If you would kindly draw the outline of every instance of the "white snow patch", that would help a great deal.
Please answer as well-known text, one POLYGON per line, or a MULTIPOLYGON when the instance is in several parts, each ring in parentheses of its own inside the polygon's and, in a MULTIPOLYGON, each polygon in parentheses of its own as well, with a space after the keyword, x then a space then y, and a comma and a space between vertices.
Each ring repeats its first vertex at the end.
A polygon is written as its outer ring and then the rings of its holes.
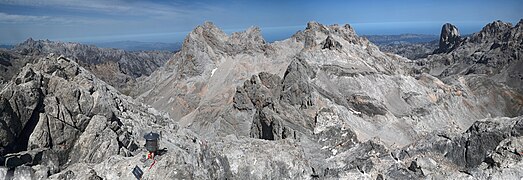
POLYGON ((338 151, 336 150, 338 149, 333 149, 330 151, 334 154, 332 155, 336 155, 338 151))
POLYGON ((352 112, 353 114, 360 115, 361 113, 361 112, 354 110, 352 112))
POLYGON ((211 77, 212 77, 217 69, 218 68, 214 68, 211 72, 211 77))

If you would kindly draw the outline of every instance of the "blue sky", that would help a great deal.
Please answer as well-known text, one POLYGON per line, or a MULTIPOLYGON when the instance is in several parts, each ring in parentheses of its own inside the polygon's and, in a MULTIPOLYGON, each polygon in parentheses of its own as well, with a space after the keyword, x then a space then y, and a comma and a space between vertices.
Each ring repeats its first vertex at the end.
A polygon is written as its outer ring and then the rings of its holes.
POLYGON ((310 1, 286 0, 265 0, 255 1, 243 0, 201 1, 179 0, 158 0, 154 1, 138 0, 0 0, 0 44, 9 44, 21 42, 27 38, 85 42, 100 42, 130 40, 152 42, 179 42, 196 26, 206 21, 211 21, 228 33, 243 30, 251 26, 260 27, 265 38, 270 41, 286 38, 305 27, 307 22, 313 20, 325 24, 351 24, 359 34, 394 34, 409 33, 438 34, 442 24, 449 22, 457 25, 463 35, 478 31, 486 24, 495 20, 499 20, 517 23, 523 16, 523 0, 497 0, 493 1, 477 0, 432 0, 428 1, 418 0, 393 1, 388 0, 344 1, 340 0, 310 1))

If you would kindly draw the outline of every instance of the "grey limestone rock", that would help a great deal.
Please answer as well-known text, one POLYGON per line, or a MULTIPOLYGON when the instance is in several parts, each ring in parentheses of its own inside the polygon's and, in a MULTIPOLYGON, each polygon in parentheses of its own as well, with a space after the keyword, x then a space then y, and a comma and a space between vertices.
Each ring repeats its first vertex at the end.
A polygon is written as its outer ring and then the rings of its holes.
POLYGON ((7 136, 3 138, 2 153, 6 166, 15 167, 24 164, 32 166, 38 164, 44 165, 51 173, 55 173, 69 164, 80 162, 98 163, 110 156, 119 154, 125 156, 131 156, 133 151, 137 150, 135 137, 141 137, 140 132, 133 132, 129 130, 148 127, 135 127, 136 124, 145 124, 153 122, 161 123, 165 118, 158 114, 153 114, 145 107, 134 103, 129 97, 119 94, 117 90, 98 79, 92 74, 77 64, 64 57, 51 55, 34 64, 29 64, 11 81, 7 85, 0 93, 3 106, 2 124, 7 125, 1 132, 7 136), (142 118, 142 121, 134 121, 130 119, 142 118), (23 154, 8 154, 22 151, 23 154))

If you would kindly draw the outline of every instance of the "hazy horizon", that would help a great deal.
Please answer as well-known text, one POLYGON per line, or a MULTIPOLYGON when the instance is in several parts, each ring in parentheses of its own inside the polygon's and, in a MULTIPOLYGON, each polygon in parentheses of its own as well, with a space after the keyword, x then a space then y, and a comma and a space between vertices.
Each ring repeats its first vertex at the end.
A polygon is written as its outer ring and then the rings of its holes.
MULTIPOLYGON (((37 40, 46 40, 66 42, 75 42, 88 44, 91 43, 102 43, 121 42, 128 41, 132 42, 159 43, 182 43, 184 39, 190 31, 186 31, 184 32, 158 33, 142 34, 135 34, 106 36, 84 37, 76 37, 70 38, 66 37, 58 38, 41 38, 29 36, 18 41, 7 42, 5 41, 0 41, 0 44, 7 45, 15 45, 23 42, 30 38, 37 40)), ((367 24, 357 23, 355 24, 351 24, 354 28, 358 35, 398 35, 409 34, 432 35, 439 36, 442 24, 433 24, 424 28, 416 27, 400 29, 390 30, 392 31, 385 31, 381 28, 374 28, 379 25, 373 24, 367 24), (381 31, 377 31, 376 29, 381 29, 381 31)), ((297 32, 297 31, 305 29, 306 24, 303 26, 275 27, 264 28, 260 27, 262 35, 266 41, 271 42, 287 39, 297 32)), ((471 34, 480 31, 487 23, 480 25, 459 26, 459 23, 453 23, 460 29, 460 33, 463 35, 471 34)), ((246 30, 249 26, 244 29, 222 29, 225 33, 229 34, 246 30)), ((392 27, 394 29, 394 26, 384 26, 384 28, 388 28, 392 27)), ((509 22, 513 24, 518 22, 509 22)))
POLYGON ((302 1, 239 1, 235 0, 219 1, 173 1, 117 0, 110 1, 96 0, 87 2, 78 0, 51 0, 36 2, 29 0, 0 0, 0 44, 17 44, 29 38, 69 42, 103 42, 126 41, 174 43, 181 42, 192 29, 206 21, 211 21, 228 34, 244 30, 252 26, 260 27, 263 37, 270 42, 287 38, 296 32, 305 28, 307 22, 314 21, 324 24, 351 24, 359 35, 377 35, 422 34, 439 35, 441 27, 446 22, 456 25, 462 34, 469 34, 479 31, 486 24, 496 20, 517 23, 523 16, 521 9, 523 2, 514 0, 502 1, 473 1, 469 0, 456 2, 448 0, 442 1, 373 1, 357 2, 335 1, 322 2, 302 1))

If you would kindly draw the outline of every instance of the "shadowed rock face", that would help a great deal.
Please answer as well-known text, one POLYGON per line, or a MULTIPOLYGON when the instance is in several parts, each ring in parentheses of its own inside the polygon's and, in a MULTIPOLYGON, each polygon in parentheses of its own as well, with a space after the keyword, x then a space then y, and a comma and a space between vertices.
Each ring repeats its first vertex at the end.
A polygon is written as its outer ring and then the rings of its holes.
POLYGON ((439 47, 434 52, 435 54, 440 53, 447 53, 457 48, 461 43, 461 37, 459 32, 457 28, 453 25, 449 23, 445 23, 447 24, 444 24, 441 31, 439 43, 439 47))
POLYGON ((263 72, 257 75, 253 75, 250 80, 246 81, 243 86, 239 86, 233 99, 234 103, 233 106, 239 110, 248 111, 255 110, 250 135, 251 137, 269 140, 274 140, 290 138, 297 139, 294 126, 299 123, 305 129, 312 130, 312 118, 297 114, 288 114, 280 113, 287 111, 286 108, 292 108, 297 110, 304 109, 312 105, 312 87, 307 82, 309 78, 307 63, 296 59, 289 66, 285 74, 283 79, 275 75, 263 72))
MULTIPOLYGON (((414 62, 393 54, 382 53, 375 45, 357 35, 351 26, 325 25, 313 22, 287 40, 266 44, 257 28, 227 35, 213 24, 208 22, 194 29, 186 38, 182 50, 149 77, 140 78, 135 92, 144 92, 137 97, 149 107, 121 94, 72 60, 64 57, 50 56, 24 67, 0 92, 1 124, 0 132, 4 161, 20 176, 56 179, 77 178, 134 179, 130 169, 136 165, 145 172, 143 179, 353 179, 357 178, 386 179, 461 179, 468 178, 487 179, 492 178, 513 179, 523 176, 520 152, 523 148, 522 129, 523 96, 510 84, 486 73, 456 73, 443 69, 445 76, 432 74, 439 66, 437 57, 448 57, 466 47, 482 49, 492 42, 507 42, 506 49, 518 47, 511 42, 519 42, 518 28, 511 28, 500 37, 498 31, 485 30, 479 44, 468 40, 450 52, 433 55, 424 60, 414 62), (151 131, 160 132, 160 149, 154 161, 142 157, 146 152, 142 135, 151 131), (169 115, 162 115, 155 108, 165 111, 169 115)), ((497 66, 492 68, 504 73, 508 66, 497 66)), ((453 59, 446 68, 465 60, 453 59)), ((0 168, 0 175, 7 174, 8 169, 0 168)), ((495 51, 486 51, 485 56, 495 51)))
POLYGON ((338 42, 333 39, 332 36, 328 36, 322 44, 322 49, 331 49, 329 50, 341 49, 342 47, 342 45, 338 42))

